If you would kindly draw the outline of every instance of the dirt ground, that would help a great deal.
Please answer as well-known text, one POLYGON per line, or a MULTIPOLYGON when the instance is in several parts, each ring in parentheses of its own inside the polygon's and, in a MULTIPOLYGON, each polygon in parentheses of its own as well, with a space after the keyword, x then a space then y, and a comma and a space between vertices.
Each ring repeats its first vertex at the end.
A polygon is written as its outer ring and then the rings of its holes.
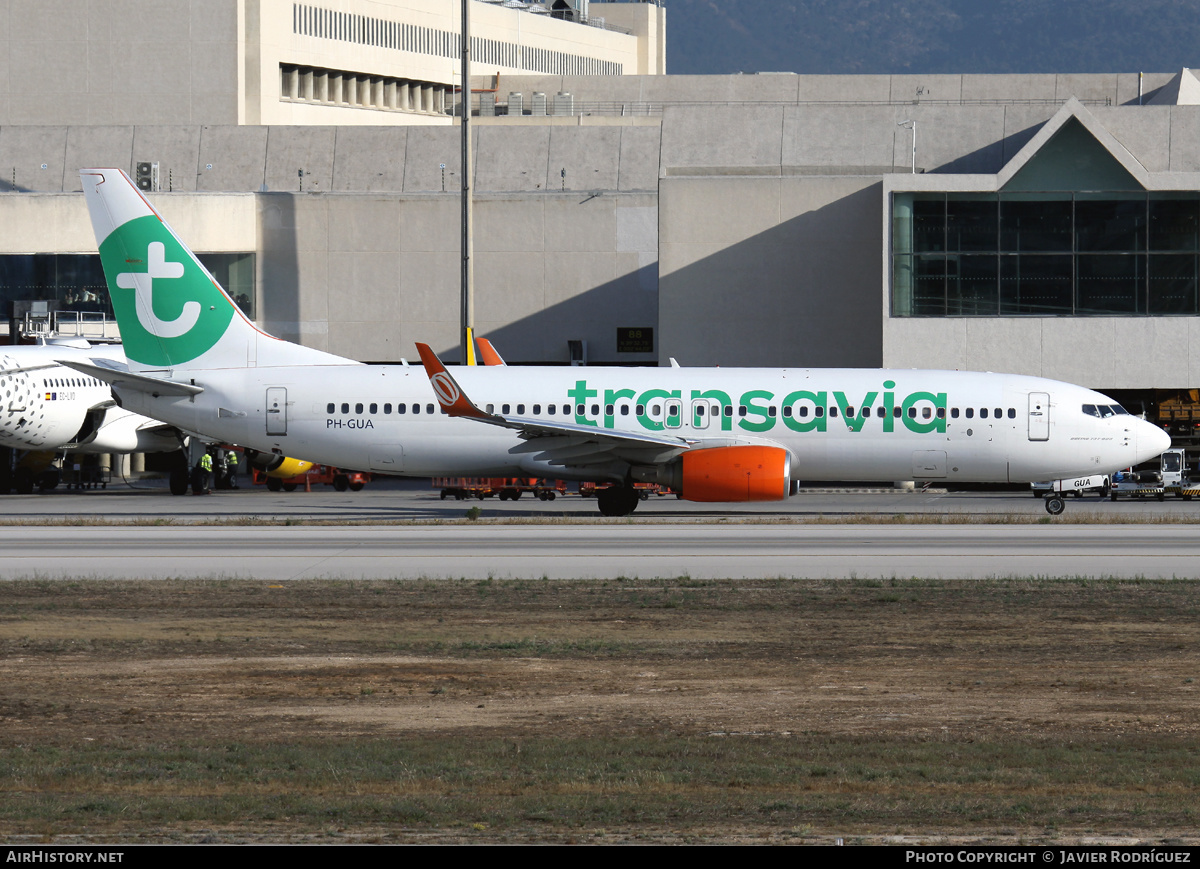
POLYGON ((0 833, 9 841, 309 841, 322 836, 351 841, 829 841, 838 835, 869 842, 1199 842, 1193 806, 1200 777, 1196 583, 1007 581, 987 582, 611 582, 256 583, 252 582, 10 583, 0 584, 0 833), (231 749, 259 758, 223 767, 212 758, 231 749), (286 810, 264 806, 281 793, 290 801, 286 810), (536 770, 514 759, 524 749, 536 770), (330 759, 342 747, 354 761, 330 759))

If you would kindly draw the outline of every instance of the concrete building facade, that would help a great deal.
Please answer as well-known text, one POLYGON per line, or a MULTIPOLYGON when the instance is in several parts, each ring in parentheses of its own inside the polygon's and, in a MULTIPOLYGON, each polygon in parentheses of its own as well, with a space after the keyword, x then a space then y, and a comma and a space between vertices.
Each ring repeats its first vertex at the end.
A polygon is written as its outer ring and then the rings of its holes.
MULTIPOLYGON (((569 340, 586 341, 591 363, 796 366, 933 367, 1002 370, 1060 378, 1174 407, 1200 380, 1200 110, 1196 77, 1187 70, 1150 75, 910 76, 479 76, 472 88, 495 91, 497 107, 512 93, 572 94, 570 110, 553 116, 481 111, 475 130, 477 325, 511 362, 567 363, 569 340), (634 328, 651 339, 640 344, 624 339, 634 328)), ((0 125, 0 226, 21 228, 0 234, 0 270, 11 257, 88 255, 92 246, 75 172, 82 165, 160 163, 162 191, 153 200, 197 251, 229 257, 234 274, 253 256, 249 298, 254 315, 267 331, 341 354, 378 362, 410 357, 418 339, 455 358, 458 322, 458 129, 452 125, 171 123, 0 125)))

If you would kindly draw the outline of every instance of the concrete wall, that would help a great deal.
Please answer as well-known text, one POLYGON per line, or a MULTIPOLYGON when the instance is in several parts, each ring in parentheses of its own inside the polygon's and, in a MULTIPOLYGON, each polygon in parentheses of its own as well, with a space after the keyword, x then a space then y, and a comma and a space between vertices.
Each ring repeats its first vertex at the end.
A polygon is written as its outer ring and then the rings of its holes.
POLYGON ((152 0, 115 4, 76 0, 0 0, 0 125, 106 124, 230 124, 238 122, 238 25, 236 0, 152 0))
POLYGON ((873 367, 880 366, 881 322, 878 299, 881 277, 878 258, 864 255, 882 244, 877 217, 880 197, 879 180, 866 176, 757 178, 721 177, 668 178, 662 182, 660 229, 660 362, 672 355, 687 365, 757 366, 873 367))
MULTIPOLYGON (((437 192, 459 190, 461 149, 457 128, 306 127, 216 126, 111 127, 105 126, 0 126, 0 192, 79 192, 78 168, 89 166, 119 167, 132 175, 138 161, 159 161, 162 191, 258 192, 262 190, 286 192, 437 192)), ((567 127, 539 126, 517 128, 481 127, 474 130, 475 184, 480 191, 535 192, 551 190, 654 191, 658 182, 660 133, 658 126, 567 127)))
POLYGON ((934 368, 999 371, 1043 376, 1105 389, 1191 388, 1200 383, 1200 320, 1194 317, 1090 318, 1027 318, 889 318, 884 322, 884 366, 896 368, 934 368))
MULTIPOLYGON (((5 229, 0 234, 0 254, 67 253, 96 253, 95 238, 82 195, 48 194, 22 195, 0 194, 0 223, 5 229)), ((156 196, 155 204, 162 215, 196 252, 242 252, 255 250, 258 220, 254 196, 231 194, 216 196, 189 194, 156 196)))
MULTIPOLYGON (((266 194, 259 196, 261 226, 260 321, 273 334, 361 360, 388 361, 415 357, 414 341, 427 341, 451 360, 457 355, 459 316, 459 200, 454 194, 390 196, 266 194)), ((538 195, 481 195, 476 203, 476 317, 478 334, 490 337, 508 361, 568 362, 567 339, 587 339, 592 360, 604 362, 653 362, 653 354, 616 354, 616 329, 622 326, 654 326, 658 323, 656 201, 654 195, 546 193, 538 195)))

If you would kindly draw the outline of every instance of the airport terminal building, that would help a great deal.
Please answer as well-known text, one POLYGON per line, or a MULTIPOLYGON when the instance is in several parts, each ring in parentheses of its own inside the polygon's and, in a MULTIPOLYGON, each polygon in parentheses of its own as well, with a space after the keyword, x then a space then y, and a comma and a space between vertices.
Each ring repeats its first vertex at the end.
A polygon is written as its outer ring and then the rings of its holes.
MULTIPOLYGON (((1200 413, 1200 82, 1193 72, 980 76, 665 75, 665 11, 656 3, 475 4, 474 34, 484 42, 472 81, 477 326, 510 362, 566 364, 573 349, 591 364, 657 364, 975 369, 1037 374, 1106 390, 1190 440, 1200 413)), ((57 23, 23 34, 9 28, 9 60, 0 77, 0 300, 23 311, 39 300, 81 317, 104 294, 76 171, 82 166, 157 164, 150 199, 266 331, 366 361, 398 361, 421 339, 452 360, 459 350, 459 153, 455 0, 328 0, 324 3, 144 1, 122 4, 146 12, 146 35, 105 50, 101 36, 133 29, 57 23), (84 66, 56 77, 54 70, 81 57, 84 66)), ((8 12, 38 4, 0 0, 8 12)))

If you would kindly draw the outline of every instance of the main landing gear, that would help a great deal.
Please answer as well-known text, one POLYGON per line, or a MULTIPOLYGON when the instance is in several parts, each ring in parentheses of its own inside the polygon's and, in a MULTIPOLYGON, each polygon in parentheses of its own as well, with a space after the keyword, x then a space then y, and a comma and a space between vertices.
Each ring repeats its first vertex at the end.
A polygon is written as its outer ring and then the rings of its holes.
POLYGON ((614 486, 596 490, 596 496, 601 514, 605 516, 625 516, 633 513, 642 498, 641 493, 629 485, 614 486))

